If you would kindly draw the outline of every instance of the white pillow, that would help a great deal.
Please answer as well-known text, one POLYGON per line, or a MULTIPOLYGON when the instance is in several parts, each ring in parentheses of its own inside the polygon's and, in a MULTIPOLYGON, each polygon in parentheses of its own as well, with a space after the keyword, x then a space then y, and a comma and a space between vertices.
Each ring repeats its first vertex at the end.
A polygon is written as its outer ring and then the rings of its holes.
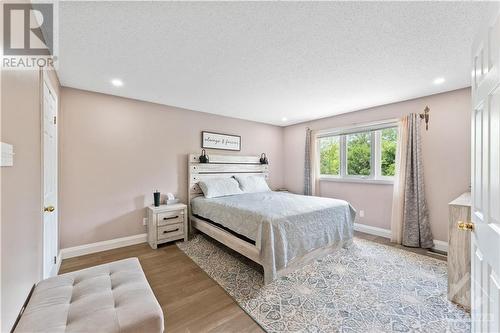
POLYGON ((271 191, 264 177, 262 176, 235 176, 236 179, 239 183, 241 190, 246 193, 266 192, 271 191))
POLYGON ((212 198, 225 196, 237 194, 241 194, 243 193, 239 186, 238 182, 234 179, 229 177, 227 178, 216 178, 204 180, 199 182, 198 184, 204 194, 206 198, 212 198))

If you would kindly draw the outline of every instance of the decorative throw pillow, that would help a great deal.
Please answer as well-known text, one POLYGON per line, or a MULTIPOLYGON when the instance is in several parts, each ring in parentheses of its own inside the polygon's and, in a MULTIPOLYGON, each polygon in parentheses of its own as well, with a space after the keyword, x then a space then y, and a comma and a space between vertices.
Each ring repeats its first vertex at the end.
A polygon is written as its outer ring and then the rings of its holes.
POLYGON ((233 178, 227 177, 229 178, 219 178, 207 179, 199 182, 198 184, 204 194, 205 198, 213 198, 231 195, 239 194, 243 193, 239 186, 238 182, 233 178))
POLYGON ((235 176, 236 180, 237 180, 242 191, 246 193, 266 192, 271 191, 264 177, 262 176, 235 176))

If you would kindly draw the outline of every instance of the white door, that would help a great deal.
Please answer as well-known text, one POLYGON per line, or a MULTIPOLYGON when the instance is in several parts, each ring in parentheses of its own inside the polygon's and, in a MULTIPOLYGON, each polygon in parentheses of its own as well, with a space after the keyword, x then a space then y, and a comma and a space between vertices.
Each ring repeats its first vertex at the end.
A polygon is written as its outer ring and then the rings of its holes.
POLYGON ((471 267, 472 277, 471 284, 472 332, 500 332, 499 320, 500 316, 500 72, 500 20, 497 3, 494 10, 496 18, 490 22, 485 22, 485 28, 479 35, 473 45, 472 96, 472 224, 473 228, 471 240, 471 267))
POLYGON ((53 90, 48 83, 44 79, 43 84, 43 182, 44 217, 43 222, 43 277, 46 278, 52 276, 57 275, 57 268, 56 264, 58 247, 58 210, 57 208, 58 178, 57 127, 57 98, 53 90))

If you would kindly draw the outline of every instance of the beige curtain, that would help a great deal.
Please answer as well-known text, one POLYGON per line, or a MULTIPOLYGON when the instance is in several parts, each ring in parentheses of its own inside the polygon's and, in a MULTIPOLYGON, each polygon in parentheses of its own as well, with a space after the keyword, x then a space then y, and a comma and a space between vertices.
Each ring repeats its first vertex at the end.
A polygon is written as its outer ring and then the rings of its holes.
POLYGON ((404 200, 404 190, 406 174, 406 162, 408 142, 408 117, 406 116, 399 120, 398 129, 398 141, 396 153, 396 173, 394 182, 391 221, 391 241, 400 244, 402 243, 403 231, 404 200))
POLYGON ((308 128, 306 129, 305 148, 304 178, 304 194, 314 196, 318 195, 319 191, 319 179, 317 163, 317 147, 316 132, 308 128))

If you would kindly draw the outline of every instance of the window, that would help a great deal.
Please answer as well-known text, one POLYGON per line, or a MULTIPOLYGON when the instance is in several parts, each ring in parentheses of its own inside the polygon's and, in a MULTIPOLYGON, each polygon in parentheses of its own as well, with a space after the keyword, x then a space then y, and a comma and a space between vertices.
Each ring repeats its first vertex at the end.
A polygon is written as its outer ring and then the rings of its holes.
POLYGON ((397 128, 388 128, 380 131, 381 141, 381 165, 381 175, 385 177, 390 177, 395 175, 395 162, 397 142, 397 128))
POLYGON ((347 141, 347 174, 357 176, 369 176, 371 173, 371 158, 372 154, 371 149, 371 132, 361 132, 363 133, 358 133, 347 135, 346 139, 347 141))
POLYGON ((320 173, 323 175, 333 175, 340 176, 340 142, 338 136, 329 136, 331 137, 319 138, 320 160, 320 173))
POLYGON ((319 135, 317 139, 320 177, 324 179, 379 182, 392 181, 396 172, 395 168, 397 141, 397 129, 394 123, 368 127, 341 130, 319 135))

